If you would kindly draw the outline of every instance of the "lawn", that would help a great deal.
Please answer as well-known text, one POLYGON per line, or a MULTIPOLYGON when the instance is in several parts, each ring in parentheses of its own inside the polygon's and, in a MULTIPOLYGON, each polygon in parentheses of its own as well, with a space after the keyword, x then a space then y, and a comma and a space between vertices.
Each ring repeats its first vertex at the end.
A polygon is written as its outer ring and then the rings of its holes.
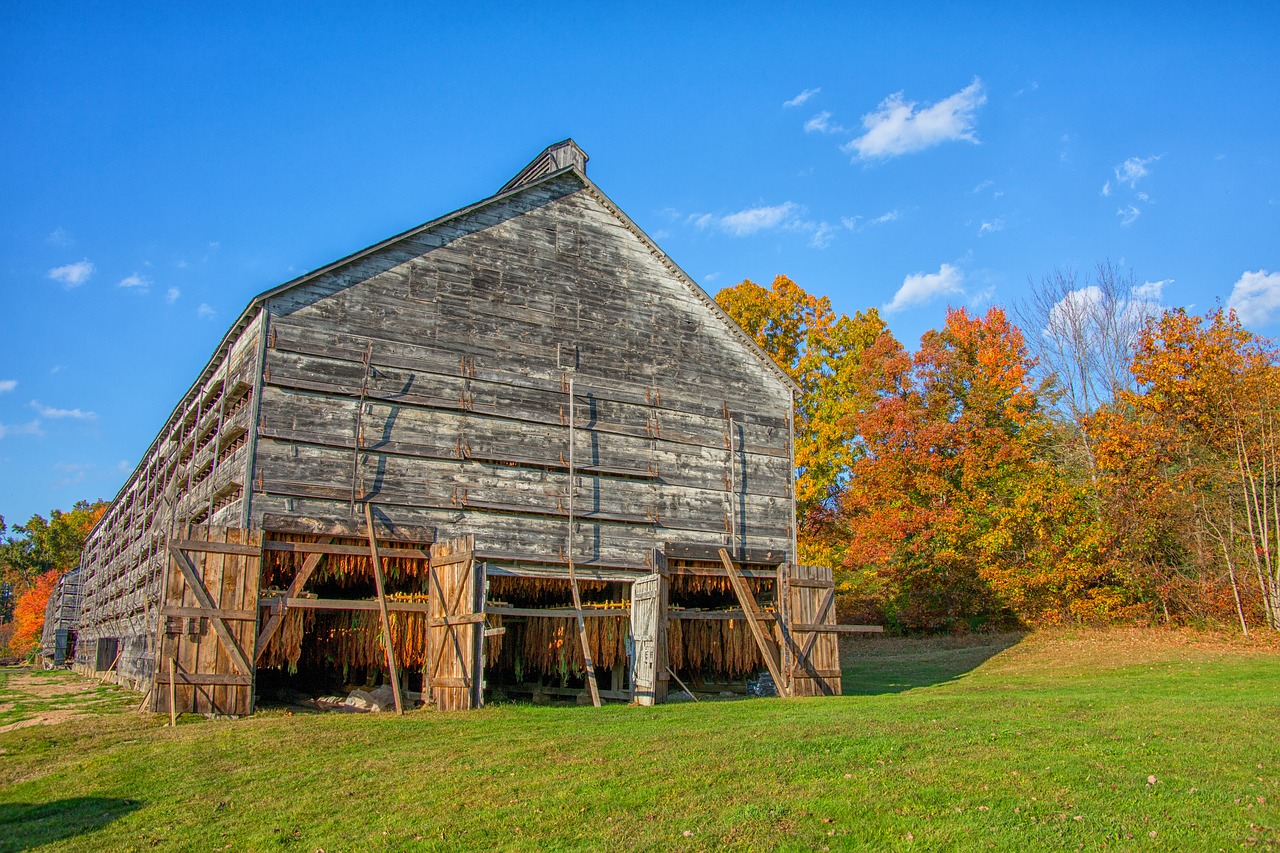
MULTIPOLYGON (((135 694, 106 695, 92 681, 83 701, 95 716, 0 732, 0 850, 323 850, 505 848, 999 850, 1280 848, 1280 652, 1275 644, 1172 631, 1113 630, 931 639, 852 640, 843 649, 846 695, 838 698, 675 703, 653 708, 496 706, 458 714, 289 715, 277 711, 238 721, 183 718, 176 730, 130 710, 135 694)), ((40 711, 19 670, 0 675, 0 725, 40 711)), ((81 685, 86 682, 64 673, 38 676, 45 681, 81 685)))

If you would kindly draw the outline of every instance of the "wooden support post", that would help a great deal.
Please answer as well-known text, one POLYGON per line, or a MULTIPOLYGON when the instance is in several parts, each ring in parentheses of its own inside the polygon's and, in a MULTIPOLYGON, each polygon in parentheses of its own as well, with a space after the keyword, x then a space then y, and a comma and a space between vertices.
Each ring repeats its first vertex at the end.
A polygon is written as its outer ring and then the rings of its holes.
POLYGON ((788 686, 781 676, 778 647, 765 632, 762 616, 746 581, 732 560, 727 549, 721 548, 719 554, 752 633, 760 650, 780 696, 789 696, 788 686))
POLYGON ((574 382, 571 375, 568 380, 569 405, 568 480, 568 524, 567 563, 575 614, 583 655, 589 690, 594 707, 601 707, 597 678, 589 643, 574 566, 574 499, 576 490, 574 461, 576 425, 575 419, 574 382))
POLYGON ((372 564, 380 609, 383 638, 393 692, 394 703, 397 715, 403 715, 403 710, 399 676, 391 634, 383 576, 381 570, 372 515, 372 505, 365 501, 364 510, 367 524, 372 564))
POLYGON ((168 691, 170 718, 170 727, 176 727, 176 671, 175 657, 168 658, 169 678, 169 687, 168 691))

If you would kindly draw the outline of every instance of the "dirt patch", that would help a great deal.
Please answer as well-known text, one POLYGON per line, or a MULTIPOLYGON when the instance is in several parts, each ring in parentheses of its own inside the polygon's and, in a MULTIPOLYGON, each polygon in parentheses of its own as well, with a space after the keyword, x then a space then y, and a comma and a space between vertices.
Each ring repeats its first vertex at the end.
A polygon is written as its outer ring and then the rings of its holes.
POLYGON ((10 688, 38 698, 61 698, 93 693, 97 682, 81 679, 73 681, 55 680, 39 675, 11 675, 9 681, 10 688))
POLYGON ((50 725, 85 718, 94 715, 72 710, 54 710, 38 712, 33 716, 10 724, 0 726, 0 734, 18 729, 41 725, 50 725))

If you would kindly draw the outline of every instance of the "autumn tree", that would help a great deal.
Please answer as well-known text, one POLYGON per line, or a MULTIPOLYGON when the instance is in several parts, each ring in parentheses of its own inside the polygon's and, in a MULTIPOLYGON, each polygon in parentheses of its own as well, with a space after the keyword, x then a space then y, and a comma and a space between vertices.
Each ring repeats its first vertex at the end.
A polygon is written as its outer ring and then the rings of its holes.
POLYGON ((59 570, 54 569, 41 574, 36 579, 32 586, 18 597, 15 608, 13 621, 14 629, 9 641, 9 652, 20 657, 28 655, 40 645, 48 602, 62 574, 59 570))
POLYGON ((70 511, 53 510, 48 519, 38 514, 34 515, 25 524, 15 525, 11 528, 18 536, 6 536, 6 530, 0 517, 0 535, 5 537, 0 549, 0 621, 11 619, 16 600, 35 584, 37 578, 52 570, 63 572, 75 567, 88 534, 109 506, 105 501, 78 501, 70 511))
POLYGON ((829 298, 812 296, 787 277, 779 275, 768 289, 748 280, 718 292, 716 301, 799 386, 795 415, 798 517, 801 531, 800 542, 802 559, 827 564, 838 561, 843 539, 833 530, 835 501, 846 485, 850 468, 863 451, 856 430, 856 414, 875 404, 875 394, 866 388, 867 353, 887 328, 874 308, 848 316, 833 312, 829 298))
POLYGON ((962 309, 949 311, 943 330, 926 333, 914 358, 893 342, 883 339, 875 354, 881 361, 879 400, 855 424, 867 451, 855 462, 841 508, 853 535, 844 568, 874 567, 892 583, 891 618, 905 627, 937 629, 1002 618, 1009 610, 990 584, 998 550, 989 541, 1001 512, 1012 508, 1026 488, 1033 469, 1035 448, 1046 427, 1022 334, 997 307, 979 318, 962 309))

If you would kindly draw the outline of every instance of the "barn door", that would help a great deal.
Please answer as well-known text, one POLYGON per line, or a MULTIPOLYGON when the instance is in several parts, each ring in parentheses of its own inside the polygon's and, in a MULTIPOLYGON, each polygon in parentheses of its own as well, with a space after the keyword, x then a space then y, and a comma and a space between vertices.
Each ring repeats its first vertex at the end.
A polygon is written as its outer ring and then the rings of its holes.
POLYGON ((474 537, 465 536, 432 545, 429 572, 428 633, 428 667, 424 689, 428 703, 440 710, 461 710, 480 707, 482 703, 484 596, 483 565, 474 562, 474 537))
POLYGON ((631 596, 631 620, 632 641, 631 680, 634 701, 641 705, 652 705, 664 698, 661 694, 666 682, 665 623, 665 584, 662 574, 654 574, 633 582, 631 596))
POLYGON ((837 635, 835 631, 836 617, 832 568, 797 566, 788 580, 788 612, 793 649, 791 679, 793 696, 840 695, 842 689, 837 635))
POLYGON ((171 704, 176 713, 248 715, 254 710, 254 674, 253 653, 256 636, 262 540, 261 532, 233 528, 188 526, 175 533, 168 542, 169 564, 162 599, 152 695, 153 710, 168 713, 171 704))

